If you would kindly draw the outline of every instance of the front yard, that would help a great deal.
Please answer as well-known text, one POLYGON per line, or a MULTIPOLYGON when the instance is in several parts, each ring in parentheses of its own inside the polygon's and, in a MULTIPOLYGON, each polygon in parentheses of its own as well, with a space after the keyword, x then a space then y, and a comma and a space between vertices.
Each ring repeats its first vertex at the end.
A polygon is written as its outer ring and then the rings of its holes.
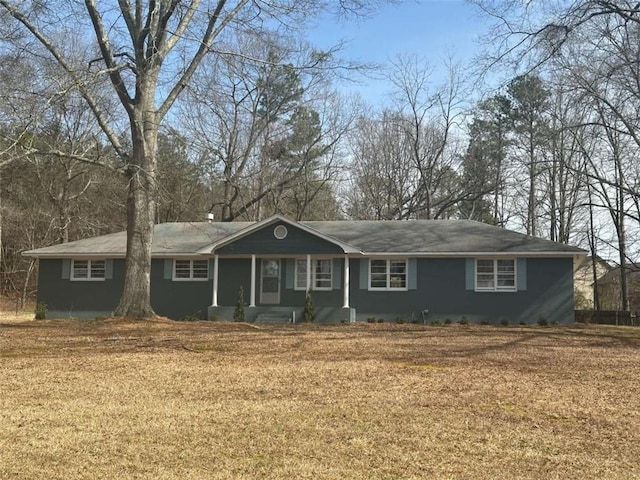
POLYGON ((610 327, 499 327, 454 325, 439 327, 388 324, 261 326, 229 323, 101 320, 88 321, 0 319, 0 478, 31 479, 65 478, 180 479, 210 478, 365 479, 422 478, 441 479, 640 478, 640 381, 640 329, 610 327))

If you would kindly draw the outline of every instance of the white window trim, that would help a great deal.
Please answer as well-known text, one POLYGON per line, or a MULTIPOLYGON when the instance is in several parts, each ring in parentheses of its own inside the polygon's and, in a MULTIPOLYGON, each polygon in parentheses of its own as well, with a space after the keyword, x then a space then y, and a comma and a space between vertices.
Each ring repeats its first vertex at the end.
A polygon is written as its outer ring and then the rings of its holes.
POLYGON ((190 282, 199 281, 209 281, 209 271, 210 267, 208 259, 200 258, 191 259, 187 258, 174 258, 172 268, 172 281, 182 282, 186 281, 190 282), (207 267, 207 276, 204 278, 193 278, 194 269, 193 265, 194 261, 206 261, 207 267), (176 277, 176 261, 189 261, 189 278, 176 277))
POLYGON ((476 292, 486 292, 507 293, 518 292, 517 262, 515 258, 506 258, 503 257, 499 258, 476 258, 474 262, 474 287, 476 292), (498 287, 497 276, 498 275, 497 264, 498 260, 502 261, 507 260, 513 261, 514 269, 514 285, 509 287, 498 287), (494 287, 478 287, 478 260, 489 260, 493 261, 494 287))
POLYGON ((91 282, 106 281, 106 271, 107 265, 106 259, 95 258, 97 259, 71 259, 70 271, 70 275, 69 277, 71 281, 87 281, 91 282), (87 277, 75 277, 74 272, 74 265, 76 261, 87 261, 87 277), (91 270, 91 263, 94 261, 100 261, 104 262, 104 271, 105 273, 103 277, 92 277, 91 270))
POLYGON ((368 291, 408 291, 409 277, 409 263, 408 258, 370 258, 368 262, 368 291), (382 260, 386 261, 386 287, 371 287, 371 270, 372 260, 382 260), (391 270, 390 266, 391 262, 400 262, 404 260, 405 266, 405 287, 390 287, 391 270))
MULTIPOLYGON (((333 262, 333 258, 321 257, 315 257, 311 259, 311 282, 310 289, 313 291, 329 291, 333 290, 334 268, 333 262), (330 262, 330 287, 316 287, 316 273, 315 262, 320 260, 325 260, 330 262)), ((294 290, 299 291, 306 291, 306 288, 298 286, 298 274, 297 263, 300 261, 304 261, 306 264, 306 258, 295 258, 294 261, 294 290)), ((306 275, 305 280, 306 282, 306 275)))

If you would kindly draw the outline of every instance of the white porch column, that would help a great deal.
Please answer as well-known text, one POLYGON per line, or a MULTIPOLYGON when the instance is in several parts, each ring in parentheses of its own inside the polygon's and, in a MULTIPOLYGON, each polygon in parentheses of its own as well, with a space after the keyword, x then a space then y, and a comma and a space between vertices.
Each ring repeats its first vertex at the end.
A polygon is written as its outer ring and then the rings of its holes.
POLYGON ((255 295, 256 273, 256 258, 255 254, 252 254, 251 259, 251 278, 250 299, 250 303, 249 307, 255 307, 255 295))
POLYGON ((214 255, 213 278, 213 285, 212 304, 213 308, 218 306, 217 302, 218 286, 218 255, 216 254, 214 255))
POLYGON ((311 283, 311 256, 307 253, 306 260, 307 267, 306 272, 306 292, 310 291, 311 283))
POLYGON ((349 296, 350 285, 349 272, 349 257, 345 255, 344 262, 344 273, 343 271, 344 279, 343 302, 343 308, 350 308, 349 301, 350 301, 349 296))

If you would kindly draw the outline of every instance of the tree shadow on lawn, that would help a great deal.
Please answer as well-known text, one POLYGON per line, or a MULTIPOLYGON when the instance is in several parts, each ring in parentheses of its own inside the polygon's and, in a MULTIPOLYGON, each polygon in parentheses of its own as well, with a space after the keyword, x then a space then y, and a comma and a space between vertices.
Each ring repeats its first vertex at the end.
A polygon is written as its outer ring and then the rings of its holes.
POLYGON ((542 352, 546 350, 568 347, 595 348, 640 348, 640 330, 636 327, 571 326, 554 326, 550 327, 536 326, 529 327, 481 327, 468 329, 464 334, 470 338, 469 347, 453 348, 448 353, 455 357, 470 357, 486 355, 490 353, 516 351, 526 345, 530 348, 534 348, 542 352))

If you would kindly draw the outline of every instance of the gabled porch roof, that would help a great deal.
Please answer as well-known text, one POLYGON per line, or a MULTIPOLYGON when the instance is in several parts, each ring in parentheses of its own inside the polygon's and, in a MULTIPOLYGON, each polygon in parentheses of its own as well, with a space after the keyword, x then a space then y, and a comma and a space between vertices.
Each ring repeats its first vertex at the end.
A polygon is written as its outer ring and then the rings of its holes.
POLYGON ((346 254, 362 254, 361 250, 334 237, 321 232, 303 223, 290 220, 285 217, 276 214, 261 221, 252 224, 244 228, 199 249, 196 253, 205 255, 214 253, 215 251, 227 246, 260 230, 276 224, 284 224, 301 230, 338 247, 346 254))

